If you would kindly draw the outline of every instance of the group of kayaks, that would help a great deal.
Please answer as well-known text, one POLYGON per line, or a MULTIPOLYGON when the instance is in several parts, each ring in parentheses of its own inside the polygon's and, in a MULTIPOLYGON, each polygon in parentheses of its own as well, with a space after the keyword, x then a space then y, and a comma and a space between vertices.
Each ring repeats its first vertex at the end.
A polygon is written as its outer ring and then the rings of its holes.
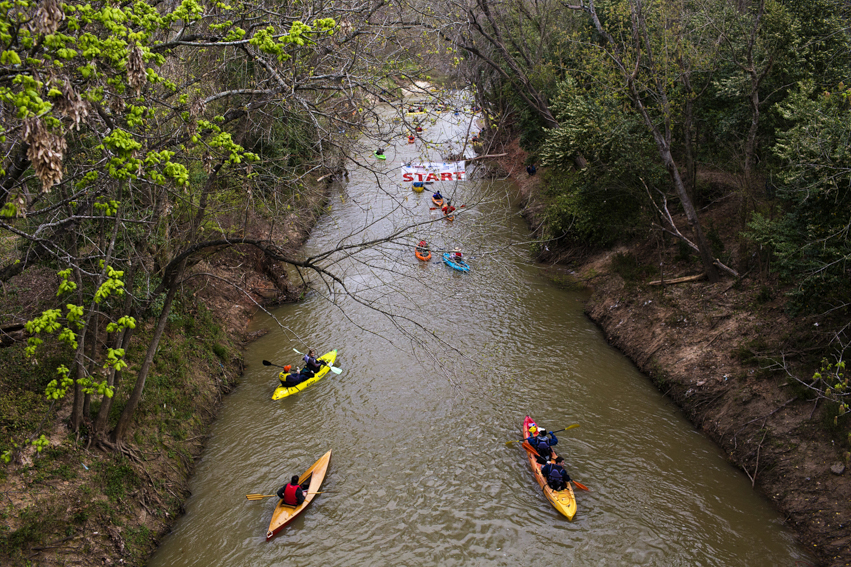
MULTIPOLYGON (((332 451, 330 450, 323 455, 299 477, 298 483, 303 486, 309 482, 308 488, 304 492, 305 497, 303 503, 296 506, 285 505, 282 500, 278 502, 273 513, 266 536, 267 541, 271 539, 290 522, 306 509, 320 491, 321 486, 327 473, 330 462, 332 451)), ((556 491, 549 486, 541 471, 542 467, 534 450, 524 442, 524 447, 527 452, 528 460, 534 477, 547 499, 557 511, 572 521, 577 511, 577 501, 570 481, 566 484, 566 488, 556 491)), ((521 433, 524 439, 530 436, 530 428, 536 426, 534 420, 527 415, 523 422, 521 433)), ((576 483, 578 487, 588 490, 583 485, 576 483)), ((550 459, 555 459, 557 455, 553 452, 550 459)), ((335 356, 337 351, 332 351, 335 356)), ((326 356, 333 354, 329 352, 326 356)))
MULTIPOLYGON (((299 485, 304 486, 309 480, 309 487, 303 491, 305 497, 303 503, 296 506, 287 505, 281 499, 277 504, 273 513, 266 536, 267 541, 275 535, 304 510, 317 495, 327 472, 332 452, 329 450, 299 477, 299 485)), ((335 349, 317 358, 327 363, 309 379, 295 386, 290 387, 280 386, 276 388, 272 396, 272 400, 279 400, 297 393, 316 383, 330 372, 336 359, 338 351, 335 349)), ((284 380, 286 372, 280 372, 279 378, 284 380)), ((249 499, 253 497, 262 495, 248 495, 249 499)), ((339 369, 335 368, 335 372, 339 374, 339 369)))
MULTIPOLYGON (((442 256, 444 264, 460 272, 469 272, 470 266, 463 260, 456 256, 456 252, 443 252, 442 256)), ((415 255, 418 260, 425 262, 431 261, 432 254, 430 249, 425 241, 420 241, 415 248, 415 255)))

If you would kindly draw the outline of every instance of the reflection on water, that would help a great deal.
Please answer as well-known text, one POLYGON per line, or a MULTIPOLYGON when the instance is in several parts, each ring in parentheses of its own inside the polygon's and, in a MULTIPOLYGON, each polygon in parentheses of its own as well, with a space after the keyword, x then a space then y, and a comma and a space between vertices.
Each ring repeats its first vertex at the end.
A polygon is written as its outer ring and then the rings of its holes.
MULTIPOLYGON (((279 308, 274 314, 287 332, 263 315, 254 324, 273 330, 249 347, 244 382, 228 397, 194 477, 186 513, 149 564, 153 566, 266 565, 661 565, 792 565, 806 559, 769 505, 752 491, 746 478, 728 465, 714 445, 699 435, 626 359, 611 348, 582 312, 582 295, 559 290, 540 277, 522 245, 528 231, 505 198, 509 188, 500 182, 467 181, 439 188, 466 206, 453 224, 430 211, 430 192, 414 193, 391 174, 378 185, 373 174, 358 169, 333 200, 333 211, 321 221, 307 247, 308 254, 381 236, 414 222, 424 223, 398 241, 379 244, 354 256, 339 254, 328 261, 354 298, 341 292, 340 284, 319 289, 304 302, 279 308), (558 447, 572 476, 592 490, 577 491, 578 513, 572 523, 556 512, 541 494, 518 444, 512 444, 527 413, 552 431, 577 422, 581 426, 561 435, 558 447), (307 510, 268 544, 263 540, 275 502, 245 500, 245 493, 272 493, 294 474, 299 474, 330 448, 334 453, 322 492, 307 510), (274 403, 275 373, 259 363, 264 358, 283 365, 298 362, 293 348, 339 349, 340 376, 331 375, 299 394, 274 403), (462 275, 434 260, 425 264, 415 259, 412 246, 423 237, 436 248, 463 247, 472 270, 462 275)), ((418 158, 435 159, 435 151, 403 143, 387 149, 386 171, 418 158)), ((443 114, 433 128, 447 139, 466 130, 468 117, 443 114)))

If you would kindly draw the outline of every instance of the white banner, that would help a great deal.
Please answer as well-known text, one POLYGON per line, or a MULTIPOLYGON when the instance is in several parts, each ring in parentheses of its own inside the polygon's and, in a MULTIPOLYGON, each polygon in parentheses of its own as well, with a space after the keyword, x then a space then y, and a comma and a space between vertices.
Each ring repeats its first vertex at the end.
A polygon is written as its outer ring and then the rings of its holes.
POLYGON ((436 162, 414 163, 408 164, 402 167, 403 177, 403 181, 410 182, 414 181, 421 182, 466 180, 465 161, 442 163, 436 162))

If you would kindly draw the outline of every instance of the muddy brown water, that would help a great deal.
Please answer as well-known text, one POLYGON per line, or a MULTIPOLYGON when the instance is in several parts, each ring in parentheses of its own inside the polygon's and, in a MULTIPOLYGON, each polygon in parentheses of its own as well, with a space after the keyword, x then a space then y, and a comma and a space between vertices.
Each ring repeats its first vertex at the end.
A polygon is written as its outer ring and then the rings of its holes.
POLYGON ((812 564, 768 502, 751 488, 748 478, 730 466, 715 445, 699 434, 626 358, 607 344, 598 329, 583 314, 584 295, 556 288, 529 260, 528 230, 510 200, 506 182, 472 181, 440 184, 440 190, 466 206, 452 224, 430 211, 430 189, 414 194, 396 168, 408 161, 437 156, 466 133, 469 117, 443 114, 422 135, 433 144, 389 144, 386 162, 375 164, 369 147, 363 147, 363 168, 353 169, 348 183, 335 191, 330 212, 320 221, 305 249, 308 254, 402 230, 406 238, 353 255, 337 254, 329 261, 354 299, 333 282, 300 302, 257 317, 253 327, 272 330, 248 348, 244 381, 226 400, 192 480, 186 512, 149 562, 150 567, 231 565, 588 565, 791 566, 812 564), (569 473, 592 491, 577 491, 578 513, 571 523, 557 513, 543 496, 517 443, 511 446, 527 413, 551 431, 576 423, 581 426, 559 435, 558 451, 567 459, 569 473), (246 493, 270 494, 330 449, 334 452, 322 491, 304 513, 268 543, 264 537, 276 499, 246 501, 246 493), (321 352, 337 348, 342 375, 330 375, 296 396, 272 402, 276 376, 261 360, 292 365, 309 345, 321 352), (413 244, 422 237, 445 250, 460 246, 468 255, 471 273, 456 273, 435 258, 427 264, 414 259, 413 244), (406 232, 409 223, 426 223, 406 232))

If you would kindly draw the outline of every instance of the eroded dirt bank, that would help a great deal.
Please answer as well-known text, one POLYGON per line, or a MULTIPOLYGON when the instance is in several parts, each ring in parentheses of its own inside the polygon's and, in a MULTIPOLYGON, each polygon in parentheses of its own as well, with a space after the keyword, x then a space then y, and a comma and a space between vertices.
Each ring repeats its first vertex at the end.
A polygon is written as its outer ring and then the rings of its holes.
MULTIPOLYGON (((583 251, 560 250, 550 255, 550 274, 554 279, 588 286, 594 291, 586 306, 586 314, 601 327, 608 341, 631 359, 659 390, 672 399, 697 428, 717 443, 731 462, 752 480, 753 486, 771 500, 797 534, 800 541, 824 565, 834 567, 851 565, 851 484, 848 471, 851 456, 838 434, 824 425, 823 407, 807 397, 784 372, 773 371, 758 362, 758 351, 802 349, 819 331, 818 320, 791 321, 782 309, 782 293, 767 294, 765 282, 749 276, 737 281, 729 277, 716 284, 698 281, 674 285, 649 285, 650 280, 660 280, 659 270, 649 273, 640 267, 663 265, 663 274, 668 279, 700 272, 676 262, 675 242, 662 247, 654 240, 593 255, 583 251), (635 259, 634 277, 622 278, 624 259, 635 259)), ((535 197, 541 176, 529 177, 522 166, 525 155, 515 145, 500 166, 518 181, 531 226, 539 226, 542 207, 535 197)), ((701 215, 723 231, 725 220, 736 217, 723 204, 701 215)), ((798 369, 798 373, 811 375, 815 368, 798 369)))

